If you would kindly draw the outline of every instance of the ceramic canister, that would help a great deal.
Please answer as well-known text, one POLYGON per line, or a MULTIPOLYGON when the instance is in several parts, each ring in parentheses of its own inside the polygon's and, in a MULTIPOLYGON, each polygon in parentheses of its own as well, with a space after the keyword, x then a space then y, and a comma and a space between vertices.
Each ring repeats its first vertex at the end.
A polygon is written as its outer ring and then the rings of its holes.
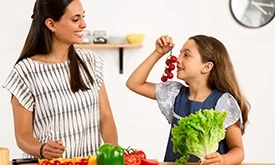
POLYGON ((0 147, 0 165, 9 165, 9 149, 8 148, 0 147))

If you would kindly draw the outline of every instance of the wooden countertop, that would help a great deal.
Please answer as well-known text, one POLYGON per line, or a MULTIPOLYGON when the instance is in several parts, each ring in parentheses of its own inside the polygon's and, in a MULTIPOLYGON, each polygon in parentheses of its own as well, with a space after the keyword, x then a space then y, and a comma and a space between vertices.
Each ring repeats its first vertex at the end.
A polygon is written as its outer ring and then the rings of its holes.
MULTIPOLYGON (((275 163, 243 163, 240 165, 275 165, 275 163)), ((175 165, 175 163, 173 162, 166 162, 164 163, 159 164, 161 165, 175 165)), ((199 165, 199 163, 187 163, 184 165, 199 165)), ((24 165, 39 165, 35 163, 36 164, 21 164, 24 165)))
MULTIPOLYGON (((263 163, 243 163, 240 165, 275 165, 275 163, 268 163, 270 164, 266 163, 267 164, 263 163)), ((173 162, 169 163, 171 162, 168 163, 167 161, 166 163, 162 163, 159 165, 175 165, 175 163, 173 162)), ((199 163, 187 163, 184 165, 199 165, 199 163)))

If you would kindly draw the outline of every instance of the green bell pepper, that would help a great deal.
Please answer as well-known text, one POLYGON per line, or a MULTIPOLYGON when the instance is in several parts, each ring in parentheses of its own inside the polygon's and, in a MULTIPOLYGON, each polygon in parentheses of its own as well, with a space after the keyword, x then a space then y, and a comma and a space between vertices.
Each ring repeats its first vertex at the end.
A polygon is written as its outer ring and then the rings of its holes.
POLYGON ((124 149, 119 146, 113 146, 107 143, 104 143, 106 144, 101 145, 97 153, 97 165, 124 165, 124 149))

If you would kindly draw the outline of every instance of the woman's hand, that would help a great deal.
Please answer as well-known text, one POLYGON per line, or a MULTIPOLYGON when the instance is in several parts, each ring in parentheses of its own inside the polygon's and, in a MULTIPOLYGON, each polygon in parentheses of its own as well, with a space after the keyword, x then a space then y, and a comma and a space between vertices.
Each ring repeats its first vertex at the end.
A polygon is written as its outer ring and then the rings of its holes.
POLYGON ((224 165, 224 163, 223 158, 221 154, 217 152, 210 154, 205 156, 204 159, 200 165, 224 165))
POLYGON ((46 142, 43 147, 41 151, 42 156, 47 159, 51 159, 60 158, 65 150, 65 146, 62 145, 64 144, 60 141, 54 141, 50 140, 46 142))
POLYGON ((154 52, 155 52, 162 56, 169 52, 170 51, 171 51, 174 46, 173 41, 171 37, 167 35, 163 35, 165 36, 162 36, 158 39, 156 41, 156 48, 154 52))

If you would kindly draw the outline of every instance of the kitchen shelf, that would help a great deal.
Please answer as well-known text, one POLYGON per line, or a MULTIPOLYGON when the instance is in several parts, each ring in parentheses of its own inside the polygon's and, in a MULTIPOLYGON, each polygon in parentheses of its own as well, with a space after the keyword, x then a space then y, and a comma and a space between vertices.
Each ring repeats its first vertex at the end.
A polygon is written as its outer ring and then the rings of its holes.
POLYGON ((119 50, 119 73, 122 74, 123 72, 123 58, 124 48, 139 48, 143 46, 140 44, 76 44, 75 47, 80 48, 84 48, 88 49, 93 48, 99 48, 103 49, 114 48, 118 48, 119 50))

